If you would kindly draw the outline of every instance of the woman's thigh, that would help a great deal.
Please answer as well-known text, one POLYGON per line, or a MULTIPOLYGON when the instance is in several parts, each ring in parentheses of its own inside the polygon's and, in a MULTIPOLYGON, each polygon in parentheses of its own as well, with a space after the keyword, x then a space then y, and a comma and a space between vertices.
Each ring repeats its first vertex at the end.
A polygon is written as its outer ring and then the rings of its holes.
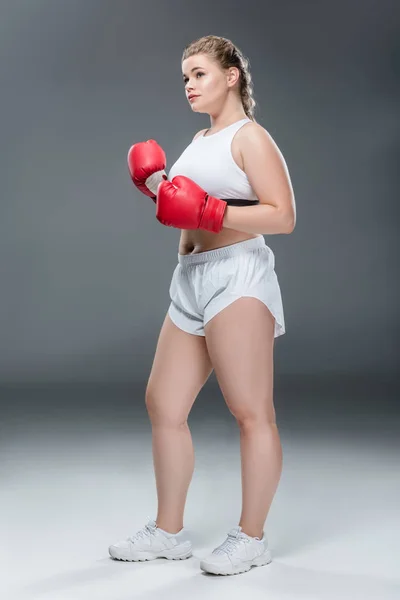
POLYGON ((199 392, 211 374, 213 369, 204 336, 200 336, 187 333, 176 326, 167 313, 160 331, 152 366, 146 390, 146 405, 152 422, 158 420, 167 421, 174 424, 185 422, 192 406, 199 392))
POLYGON ((239 422, 266 417, 270 422, 275 422, 275 412, 273 402, 273 368, 274 330, 275 320, 267 306, 255 297, 241 297, 222 310, 205 325, 205 334, 208 350, 220 388, 229 409, 239 422))

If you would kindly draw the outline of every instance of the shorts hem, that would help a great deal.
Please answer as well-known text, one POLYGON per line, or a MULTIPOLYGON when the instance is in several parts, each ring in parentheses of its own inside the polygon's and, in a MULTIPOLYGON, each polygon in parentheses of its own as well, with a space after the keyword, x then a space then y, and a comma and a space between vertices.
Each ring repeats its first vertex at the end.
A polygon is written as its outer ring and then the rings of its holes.
POLYGON ((185 317, 176 309, 172 303, 171 303, 168 310, 168 314, 171 320, 178 328, 187 333, 198 336, 205 336, 204 329, 205 328, 201 327, 201 331, 194 331, 188 326, 182 324, 182 321, 185 321, 185 317))
POLYGON ((278 314, 278 311, 272 309, 270 304, 260 295, 256 293, 243 293, 232 295, 230 299, 225 296, 218 302, 213 303, 212 311, 209 314, 207 311, 207 318, 204 319, 204 327, 214 317, 227 307, 237 300, 243 297, 251 297, 256 298, 259 300, 268 308, 275 320, 274 335, 274 339, 286 333, 284 318, 278 314))

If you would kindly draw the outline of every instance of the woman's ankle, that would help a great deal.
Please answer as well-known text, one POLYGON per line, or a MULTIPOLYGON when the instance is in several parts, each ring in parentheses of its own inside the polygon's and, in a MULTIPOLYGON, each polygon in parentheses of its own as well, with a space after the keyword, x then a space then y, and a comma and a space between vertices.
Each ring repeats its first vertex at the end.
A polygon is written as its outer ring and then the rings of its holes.
POLYGON ((168 533, 174 534, 179 533, 182 529, 184 524, 180 523, 176 523, 169 521, 164 521, 161 519, 156 519, 156 523, 157 527, 167 532, 168 533))

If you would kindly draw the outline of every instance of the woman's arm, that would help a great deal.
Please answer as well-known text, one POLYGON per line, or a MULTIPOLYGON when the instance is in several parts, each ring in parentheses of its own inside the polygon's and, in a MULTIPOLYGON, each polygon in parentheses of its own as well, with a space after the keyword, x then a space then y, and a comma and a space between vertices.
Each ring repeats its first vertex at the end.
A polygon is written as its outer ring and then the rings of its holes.
POLYGON ((268 132, 261 125, 254 123, 249 123, 240 129, 237 134, 240 152, 243 159, 243 168, 259 200, 259 205, 244 207, 227 206, 224 217, 223 227, 229 228, 249 233, 275 234, 292 232, 296 223, 296 211, 294 194, 287 167, 283 156, 278 147, 268 132))

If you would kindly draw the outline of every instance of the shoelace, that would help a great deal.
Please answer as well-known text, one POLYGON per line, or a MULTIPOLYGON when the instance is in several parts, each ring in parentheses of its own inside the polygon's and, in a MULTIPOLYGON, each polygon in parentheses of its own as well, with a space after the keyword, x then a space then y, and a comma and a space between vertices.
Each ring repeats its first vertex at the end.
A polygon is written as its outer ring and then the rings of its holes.
POLYGON ((152 536, 157 527, 153 527, 148 524, 146 524, 144 528, 141 529, 136 533, 128 538, 129 542, 134 542, 136 538, 136 540, 142 539, 152 536))
POLYGON ((213 554, 221 554, 225 553, 228 554, 237 548, 237 546, 244 542, 247 543, 250 541, 246 538, 242 537, 238 537, 228 534, 227 539, 218 547, 214 550, 213 554))

